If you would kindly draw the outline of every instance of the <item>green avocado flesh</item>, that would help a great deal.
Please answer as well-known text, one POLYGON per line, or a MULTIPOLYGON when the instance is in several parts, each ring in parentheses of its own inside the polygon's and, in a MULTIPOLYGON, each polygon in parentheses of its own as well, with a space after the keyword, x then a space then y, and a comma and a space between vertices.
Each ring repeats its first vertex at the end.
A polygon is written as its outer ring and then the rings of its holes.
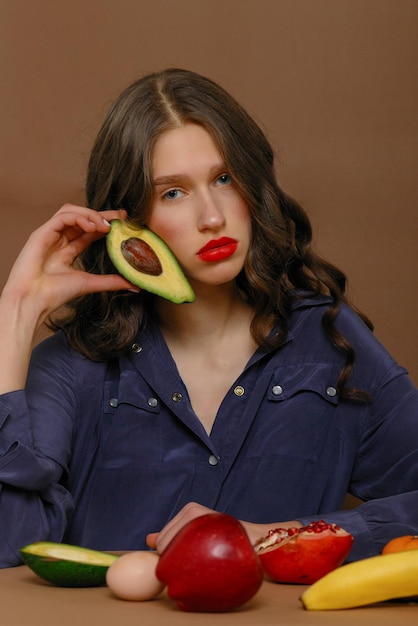
POLYGON ((195 298, 193 290, 181 269, 174 255, 164 242, 155 234, 147 228, 139 228, 121 220, 112 220, 111 228, 106 237, 107 251, 113 264, 120 274, 133 284, 142 289, 160 296, 175 303, 193 302, 195 298))
POLYGON ((87 587, 102 586, 106 584, 106 573, 108 568, 118 557, 117 555, 72 545, 49 542, 36 542, 19 549, 23 561, 34 573, 44 580, 57 586, 66 587, 87 587))

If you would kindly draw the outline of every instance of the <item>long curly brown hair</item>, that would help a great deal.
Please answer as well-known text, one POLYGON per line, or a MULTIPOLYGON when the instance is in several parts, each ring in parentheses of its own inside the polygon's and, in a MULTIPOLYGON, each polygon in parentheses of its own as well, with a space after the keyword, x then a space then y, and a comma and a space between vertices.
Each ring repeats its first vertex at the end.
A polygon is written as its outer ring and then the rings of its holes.
MULTIPOLYGON (((111 106, 93 147, 89 161, 86 190, 88 207, 99 210, 125 208, 130 220, 140 226, 146 225, 153 197, 152 170, 152 155, 156 140, 164 131, 186 123, 195 123, 202 126, 211 134, 237 187, 250 208, 252 227, 252 239, 244 268, 237 278, 237 285, 255 311, 251 326, 252 335, 258 345, 272 344, 281 345, 286 339, 291 309, 297 290, 331 295, 333 300, 323 317, 323 325, 330 339, 344 355, 345 361, 338 382, 338 390, 343 396, 364 400, 364 393, 344 388, 352 370, 355 356, 352 347, 336 328, 334 323, 341 303, 346 301, 346 278, 343 272, 317 255, 312 249, 312 230, 308 216, 298 203, 281 190, 276 179, 273 150, 262 130, 237 101, 219 85, 207 78, 185 69, 169 69, 145 76, 128 87, 111 106), (274 324, 278 324, 281 332, 272 338, 269 333, 274 324)), ((143 319, 143 312, 152 307, 154 297, 144 292, 137 294, 122 292, 87 295, 69 304, 70 315, 54 322, 54 328, 62 327, 73 347, 93 360, 104 360, 116 357, 128 349, 143 319)), ((115 270, 106 253, 105 241, 101 239, 92 244, 78 259, 87 272, 112 274, 115 270)), ((370 328, 372 323, 362 316, 370 328)))

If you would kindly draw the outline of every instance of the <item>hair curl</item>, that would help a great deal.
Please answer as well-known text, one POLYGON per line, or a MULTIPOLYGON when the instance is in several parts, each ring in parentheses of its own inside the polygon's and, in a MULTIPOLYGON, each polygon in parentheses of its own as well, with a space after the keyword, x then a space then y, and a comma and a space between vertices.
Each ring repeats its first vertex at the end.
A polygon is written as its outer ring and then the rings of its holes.
MULTIPOLYGON (((111 106, 93 147, 88 166, 86 193, 88 206, 98 211, 119 208, 127 209, 130 221, 140 226, 146 225, 153 197, 152 172, 152 155, 156 140, 164 131, 188 123, 200 124, 211 134, 237 187, 250 208, 252 227, 252 237, 245 265, 237 280, 237 285, 254 309, 251 331, 257 345, 274 344, 279 347, 286 339, 291 308, 297 290, 330 294, 333 300, 323 317, 323 326, 331 341, 343 353, 345 362, 338 380, 338 391, 342 396, 357 400, 366 400, 366 394, 345 387, 354 365, 354 349, 335 327, 335 320, 342 302, 346 302, 346 278, 343 272, 317 255, 312 249, 312 230, 308 216, 299 204, 279 188, 274 169, 274 153, 262 130, 237 101, 221 87, 209 79, 190 71, 179 69, 170 69, 145 76, 128 87, 111 106), (273 324, 279 324, 280 334, 269 336, 273 324)), ((104 360, 116 357, 126 351, 137 332, 145 311, 152 307, 153 297, 143 291, 138 295, 122 292, 90 294, 69 303, 69 315, 53 323, 53 327, 64 329, 73 347, 93 360, 104 360)), ((80 257, 79 261, 86 271, 94 273, 113 273, 114 268, 106 252, 105 243, 102 239, 93 243, 80 257)), ((370 328, 371 322, 362 316, 370 328)))

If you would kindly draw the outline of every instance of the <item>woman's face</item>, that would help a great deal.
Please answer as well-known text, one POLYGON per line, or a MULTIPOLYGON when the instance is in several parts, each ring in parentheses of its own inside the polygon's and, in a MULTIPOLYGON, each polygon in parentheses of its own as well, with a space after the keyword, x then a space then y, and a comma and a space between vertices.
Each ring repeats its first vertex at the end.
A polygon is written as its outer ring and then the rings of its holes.
POLYGON ((233 281, 242 269, 250 245, 251 227, 249 209, 234 183, 210 134, 201 125, 187 124, 164 132, 157 141, 153 153, 152 168, 154 195, 151 211, 147 226, 164 240, 177 258, 189 280, 194 284, 218 285, 233 281))

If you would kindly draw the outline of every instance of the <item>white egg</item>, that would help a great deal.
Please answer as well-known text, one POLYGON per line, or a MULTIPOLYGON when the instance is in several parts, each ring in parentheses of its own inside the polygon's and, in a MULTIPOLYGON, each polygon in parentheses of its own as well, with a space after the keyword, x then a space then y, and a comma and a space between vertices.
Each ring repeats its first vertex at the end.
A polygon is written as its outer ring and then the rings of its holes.
POLYGON ((134 551, 121 556, 107 569, 106 580, 107 585, 114 595, 121 599, 135 601, 145 601, 154 598, 161 593, 165 585, 157 579, 155 572, 159 557, 157 553, 149 551, 134 551))

